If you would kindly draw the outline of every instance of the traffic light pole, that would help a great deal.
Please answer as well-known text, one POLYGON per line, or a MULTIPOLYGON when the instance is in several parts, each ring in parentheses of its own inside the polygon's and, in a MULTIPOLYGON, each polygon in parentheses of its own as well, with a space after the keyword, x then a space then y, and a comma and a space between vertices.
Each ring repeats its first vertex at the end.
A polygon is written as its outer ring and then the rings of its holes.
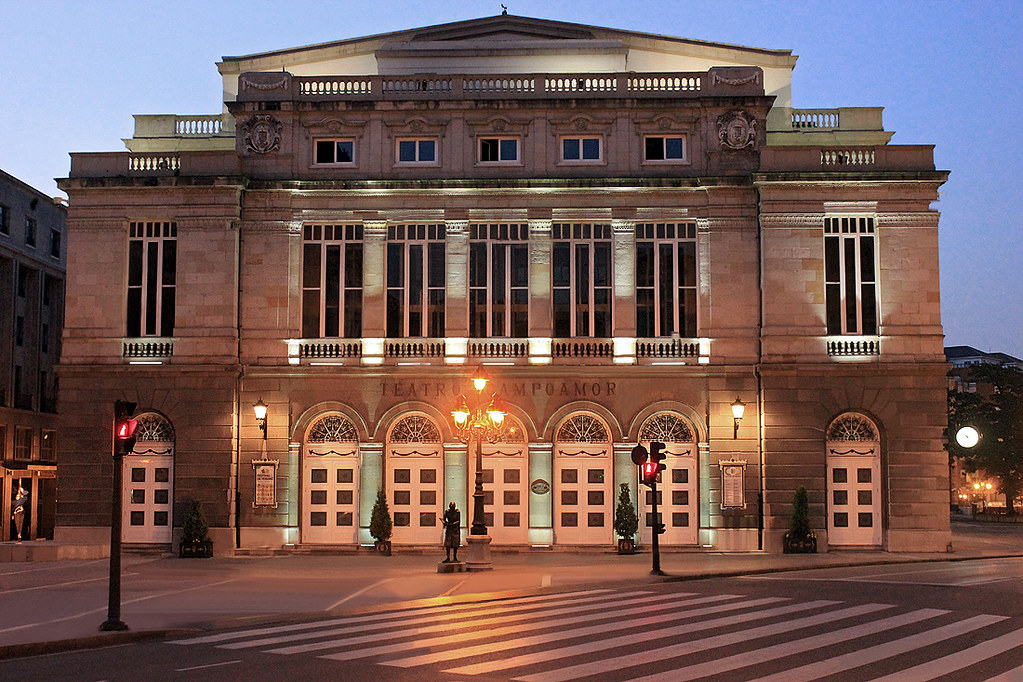
POLYGON ((660 567, 659 543, 660 527, 660 522, 658 510, 658 498, 656 480, 655 478, 650 485, 653 499, 652 506, 652 510, 653 520, 651 529, 652 533, 652 567, 651 574, 660 576, 665 575, 660 567))
POLYGON ((109 576, 108 611, 107 620, 99 626, 101 631, 121 631, 128 630, 128 626, 121 620, 120 612, 121 604, 121 553, 123 478, 122 456, 120 452, 120 445, 115 439, 113 462, 113 482, 111 516, 110 563, 109 576))

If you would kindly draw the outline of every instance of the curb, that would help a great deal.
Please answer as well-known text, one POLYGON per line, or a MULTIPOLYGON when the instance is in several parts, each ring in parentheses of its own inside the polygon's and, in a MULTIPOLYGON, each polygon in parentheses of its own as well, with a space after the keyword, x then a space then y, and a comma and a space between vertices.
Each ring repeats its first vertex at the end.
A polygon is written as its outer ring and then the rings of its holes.
POLYGON ((120 632, 61 640, 0 646, 0 660, 6 660, 88 649, 95 649, 112 646, 116 646, 166 637, 187 636, 197 634, 199 629, 166 629, 120 632))

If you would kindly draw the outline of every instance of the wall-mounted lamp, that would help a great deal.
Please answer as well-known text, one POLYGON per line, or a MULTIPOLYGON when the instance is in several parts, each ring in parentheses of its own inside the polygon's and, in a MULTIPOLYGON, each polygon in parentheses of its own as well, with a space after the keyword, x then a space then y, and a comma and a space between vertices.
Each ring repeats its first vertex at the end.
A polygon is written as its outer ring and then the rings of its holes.
POLYGON ((267 410, 268 406, 260 398, 258 402, 253 405, 254 414, 265 441, 267 437, 267 410))
POLYGON ((737 396, 736 400, 731 404, 731 408, 733 416, 734 429, 733 434, 733 439, 737 439, 739 424, 744 415, 745 403, 737 396))

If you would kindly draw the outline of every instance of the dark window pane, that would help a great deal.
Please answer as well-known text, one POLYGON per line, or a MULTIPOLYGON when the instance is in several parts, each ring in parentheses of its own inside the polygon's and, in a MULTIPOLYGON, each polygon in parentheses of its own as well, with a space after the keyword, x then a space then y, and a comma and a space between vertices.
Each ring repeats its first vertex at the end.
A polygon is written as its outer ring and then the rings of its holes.
POLYGON ((583 159, 590 160, 596 160, 600 158, 599 146, 599 139, 595 138, 587 138, 583 140, 583 159))
POLYGON ((310 477, 311 483, 319 483, 317 484, 327 483, 327 469, 312 469, 310 473, 310 477))
POLYGON ((578 482, 578 469, 563 469, 561 472, 561 483, 567 483, 574 484, 578 482))
POLYGON ((146 495, 145 494, 145 489, 132 489, 131 494, 131 504, 144 504, 146 495))
POLYGON ((165 467, 157 467, 154 471, 154 481, 159 483, 160 482, 169 482, 169 468, 165 467))
POLYGON ((687 469, 671 469, 672 483, 683 484, 687 484, 689 481, 689 473, 687 469))
POLYGON ((677 505, 689 505, 689 490, 673 490, 672 493, 672 504, 677 505))
POLYGON ((647 137, 645 140, 645 160, 660 160, 664 158, 664 140, 660 137, 647 137))
POLYGON ((503 523, 504 527, 520 527, 520 514, 516 512, 507 512, 503 514, 503 523))
POLYGON ((339 163, 349 163, 353 162, 354 157, 353 150, 353 141, 338 141, 335 148, 336 152, 336 161, 339 163))
POLYGON ((683 159, 683 142, 682 138, 670 137, 665 139, 665 158, 672 159, 683 159))
POLYGON ((562 527, 578 527, 578 514, 574 512, 566 512, 561 514, 561 523, 562 527))
POLYGON ((336 473, 336 483, 353 483, 353 469, 338 469, 336 473))
POLYGON ((859 490, 857 493, 857 500, 859 505, 872 505, 872 490, 859 490))
POLYGON ((848 512, 837 512, 833 514, 833 523, 834 527, 839 528, 844 528, 848 527, 848 512))
POLYGON ((488 527, 494 527, 494 516, 493 512, 484 512, 484 524, 488 527))
POLYGON ((332 163, 334 159, 334 145, 333 141, 327 140, 318 140, 316 143, 316 148, 315 163, 332 163))
POLYGON ((857 468, 857 483, 870 483, 872 479, 872 472, 871 468, 857 468))
POLYGON ((131 482, 145 482, 146 478, 145 473, 145 469, 137 467, 131 469, 131 482))
POLYGON ((587 482, 591 484, 600 484, 604 482, 605 471, 601 468, 602 469, 588 469, 587 474, 587 482))
POLYGON ((858 527, 865 528, 873 527, 873 514, 868 512, 862 512, 858 514, 858 527))
POLYGON ((416 160, 415 149, 416 145, 415 141, 407 140, 399 141, 399 152, 398 156, 400 162, 411 162, 416 160))
POLYGON ((492 506, 494 503, 494 490, 484 490, 483 497, 484 505, 492 506))
POLYGON ((145 511, 132 511, 130 513, 129 522, 131 526, 143 526, 145 523, 145 511))
POLYGON ((673 527, 689 527, 689 512, 673 512, 672 515, 672 523, 673 527))
POLYGON ((520 482, 520 471, 517 469, 505 469, 503 472, 503 479, 504 483, 510 483, 514 484, 520 482))
POLYGON ((500 141, 500 153, 502 161, 513 161, 518 159, 517 144, 517 139, 506 139, 500 141))
POLYGON ((437 502, 437 491, 433 490, 420 490, 420 505, 435 505, 437 502))
POLYGON ((167 511, 156 511, 153 516, 154 526, 161 527, 167 527, 169 519, 169 515, 167 511))
POLYGON ((432 468, 426 469, 421 469, 419 478, 421 483, 435 484, 437 480, 437 470, 432 468))
POLYGON ((419 161, 424 162, 433 162, 436 158, 436 143, 432 140, 423 140, 419 142, 419 161))
POLYGON ((844 490, 834 490, 833 493, 833 505, 848 505, 848 491, 844 490))
POLYGON ((341 527, 349 527, 353 525, 353 513, 349 511, 340 511, 336 513, 336 526, 341 527))
POLYGON ((832 472, 833 480, 834 483, 846 483, 848 480, 848 473, 847 469, 843 468, 834 468, 832 472))
POLYGON ((578 491, 563 490, 561 493, 561 504, 566 505, 578 505, 578 491))
POLYGON ((575 138, 567 138, 563 140, 563 158, 566 160, 578 160, 580 157, 580 147, 579 140, 575 138))
POLYGON ((310 504, 317 505, 323 505, 327 504, 327 490, 312 490, 310 494, 310 504))
POLYGON ((602 505, 604 502, 604 495, 603 491, 588 491, 587 498, 587 503, 590 505, 602 505))
POLYGON ((588 527, 604 527, 605 516, 603 513, 587 513, 587 523, 588 527))
POLYGON ((420 527, 432 527, 437 525, 437 514, 433 512, 420 512, 419 523, 420 527))
POLYGON ((395 506, 399 505, 406 506, 411 504, 411 491, 407 490, 397 490, 393 492, 393 503, 395 506))
POLYGON ((395 512, 393 516, 394 516, 394 527, 409 527, 411 523, 411 517, 409 512, 395 512))
POLYGON ((154 504, 169 504, 169 491, 166 489, 155 489, 154 492, 154 504))
POLYGON ((353 504, 353 490, 337 490, 336 493, 336 503, 340 505, 349 505, 353 504))
POLYGON ((518 505, 520 502, 520 495, 519 491, 515 490, 512 491, 506 490, 503 495, 504 503, 506 505, 518 505))
POLYGON ((327 513, 323 511, 319 511, 315 512, 310 512, 310 525, 316 527, 325 527, 327 524, 327 513))
POLYGON ((410 469, 394 469, 394 482, 397 483, 406 484, 410 483, 411 479, 410 469))

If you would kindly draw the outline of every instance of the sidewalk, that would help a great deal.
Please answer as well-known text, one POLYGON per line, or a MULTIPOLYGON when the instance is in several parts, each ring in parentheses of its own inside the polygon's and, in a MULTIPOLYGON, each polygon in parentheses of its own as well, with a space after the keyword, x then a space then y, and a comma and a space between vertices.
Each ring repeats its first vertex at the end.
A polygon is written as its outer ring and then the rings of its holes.
POLYGON ((98 633, 99 624, 107 618, 108 560, 76 560, 39 563, 0 563, 0 659, 72 648, 118 643, 175 630, 203 630, 272 621, 312 618, 403 604, 466 601, 603 584, 649 584, 663 581, 849 566, 1023 556, 1023 527, 953 521, 953 552, 937 554, 895 554, 873 551, 802 555, 701 553, 662 553, 661 566, 667 577, 650 576, 651 555, 536 553, 494 553, 494 571, 438 575, 436 567, 443 554, 439 549, 436 556, 418 554, 323 556, 221 557, 200 560, 124 555, 122 570, 121 617, 131 630, 126 633, 98 633))

